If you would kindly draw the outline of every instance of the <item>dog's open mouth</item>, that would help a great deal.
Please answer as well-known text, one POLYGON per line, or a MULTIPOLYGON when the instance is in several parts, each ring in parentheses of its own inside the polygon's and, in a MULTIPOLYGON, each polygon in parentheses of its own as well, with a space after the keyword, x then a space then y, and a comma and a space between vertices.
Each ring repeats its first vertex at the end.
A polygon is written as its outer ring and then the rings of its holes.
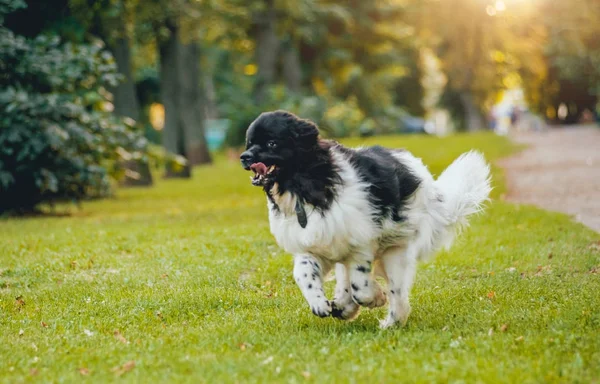
POLYGON ((277 168, 274 164, 269 167, 267 167, 264 163, 260 162, 259 163, 255 163, 250 166, 250 169, 254 172, 254 176, 251 179, 253 186, 264 186, 265 182, 268 178, 277 168))

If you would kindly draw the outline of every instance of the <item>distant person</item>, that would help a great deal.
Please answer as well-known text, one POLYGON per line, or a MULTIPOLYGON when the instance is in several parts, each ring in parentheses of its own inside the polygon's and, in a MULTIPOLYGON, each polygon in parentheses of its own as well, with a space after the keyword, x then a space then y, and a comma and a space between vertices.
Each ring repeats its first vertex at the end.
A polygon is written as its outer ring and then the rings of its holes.
POLYGON ((511 110, 510 114, 510 118, 511 126, 514 128, 519 119, 519 112, 517 107, 513 107, 511 110))
POLYGON ((488 126, 490 130, 495 131, 496 129, 497 122, 495 114, 495 108, 493 107, 488 114, 488 126))

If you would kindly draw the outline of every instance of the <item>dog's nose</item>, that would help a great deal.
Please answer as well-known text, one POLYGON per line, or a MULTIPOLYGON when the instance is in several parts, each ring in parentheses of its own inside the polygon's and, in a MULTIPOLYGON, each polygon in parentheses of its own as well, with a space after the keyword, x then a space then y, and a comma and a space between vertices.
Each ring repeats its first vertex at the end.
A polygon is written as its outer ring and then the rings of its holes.
POLYGON ((243 165, 248 166, 249 166, 253 159, 253 155, 247 151, 245 152, 244 152, 240 155, 240 159, 243 165))

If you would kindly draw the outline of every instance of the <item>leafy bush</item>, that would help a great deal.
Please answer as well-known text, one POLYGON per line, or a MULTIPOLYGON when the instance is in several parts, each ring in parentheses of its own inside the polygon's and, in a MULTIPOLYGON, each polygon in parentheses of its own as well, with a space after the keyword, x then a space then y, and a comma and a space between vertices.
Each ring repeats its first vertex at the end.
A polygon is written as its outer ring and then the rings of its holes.
POLYGON ((109 95, 104 86, 113 86, 119 81, 113 57, 99 45, 84 45, 62 44, 58 38, 40 36, 32 40, 25 39, 0 26, 0 213, 6 211, 30 212, 39 204, 68 199, 77 200, 86 198, 106 196, 110 191, 110 176, 118 173, 117 162, 134 158, 144 159, 148 142, 133 127, 134 121, 116 119, 110 113, 109 95))

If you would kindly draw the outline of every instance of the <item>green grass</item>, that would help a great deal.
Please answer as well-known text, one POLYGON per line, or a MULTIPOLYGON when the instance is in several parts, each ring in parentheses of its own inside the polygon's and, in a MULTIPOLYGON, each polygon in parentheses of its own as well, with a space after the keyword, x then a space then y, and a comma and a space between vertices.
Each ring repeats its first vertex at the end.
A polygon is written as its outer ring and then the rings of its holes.
MULTIPOLYGON (((312 316, 292 278, 291 257, 278 249, 269 233, 264 195, 249 184, 249 176, 234 162, 221 157, 215 167, 195 168, 193 181, 159 180, 153 189, 120 190, 116 199, 86 203, 69 217, 0 220, 0 380, 7 383, 32 382, 126 381, 137 382, 470 382, 597 382, 600 376, 600 279, 594 272, 600 269, 600 236, 560 214, 494 201, 449 252, 420 267, 412 297, 413 311, 406 328, 379 331, 378 319, 384 317, 385 309, 366 310, 352 323, 312 316), (130 361, 136 361, 132 369, 113 370, 130 361)), ((373 138, 369 142, 410 148, 437 174, 458 154, 471 148, 481 148, 492 162, 516 149, 506 140, 487 133, 443 139, 419 137, 373 138)), ((494 169, 496 197, 505 191, 500 171, 494 169)))

